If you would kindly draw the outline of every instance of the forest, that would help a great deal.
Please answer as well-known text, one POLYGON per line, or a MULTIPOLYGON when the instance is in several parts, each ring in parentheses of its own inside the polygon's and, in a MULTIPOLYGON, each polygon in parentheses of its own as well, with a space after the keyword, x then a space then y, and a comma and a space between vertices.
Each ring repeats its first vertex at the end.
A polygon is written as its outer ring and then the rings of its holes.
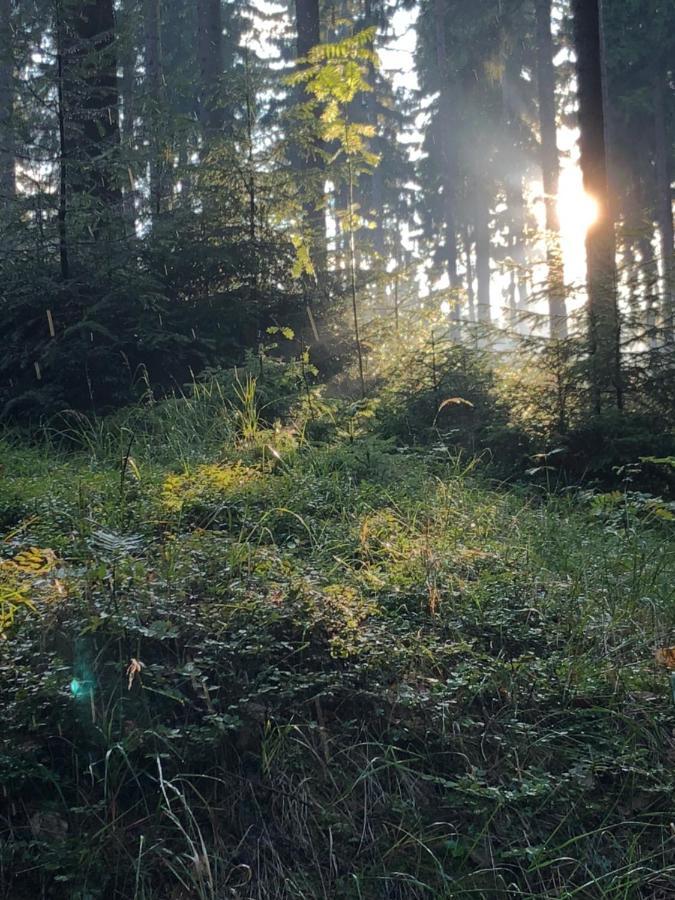
POLYGON ((0 0, 0 900, 670 900, 675 897, 675 5, 672 0, 0 0))

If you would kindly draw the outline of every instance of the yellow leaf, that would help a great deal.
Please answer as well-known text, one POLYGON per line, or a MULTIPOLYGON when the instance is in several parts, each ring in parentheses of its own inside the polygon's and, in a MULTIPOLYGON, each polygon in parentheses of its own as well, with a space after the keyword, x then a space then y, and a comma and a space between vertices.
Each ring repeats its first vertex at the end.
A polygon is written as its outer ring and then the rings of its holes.
POLYGON ((655 658, 658 664, 663 666, 670 671, 675 671, 675 647, 671 647, 669 648, 660 648, 655 651, 655 658))
POLYGON ((128 683, 128 690, 131 690, 135 679, 140 676, 143 668, 145 668, 145 664, 136 658, 132 658, 126 672, 128 683))
POLYGON ((50 571, 54 566, 56 561, 56 557, 53 551, 48 548, 44 549, 33 547, 27 549, 18 553, 11 562, 16 569, 23 573, 33 575, 44 574, 50 571))

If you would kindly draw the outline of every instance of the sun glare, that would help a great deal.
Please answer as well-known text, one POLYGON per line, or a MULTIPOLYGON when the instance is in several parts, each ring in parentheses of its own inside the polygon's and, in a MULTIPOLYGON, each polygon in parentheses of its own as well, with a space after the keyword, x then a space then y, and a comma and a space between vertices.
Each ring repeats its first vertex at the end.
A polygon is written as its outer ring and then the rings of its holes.
MULTIPOLYGON (((565 128, 560 134, 560 142, 564 148, 561 166, 557 204, 559 218, 561 247, 564 264, 565 282, 571 290, 568 300, 568 309, 573 310, 584 301, 582 286, 586 278, 586 238, 588 230, 597 220, 599 211, 596 200, 584 191, 583 179, 576 153, 576 132, 565 128)), ((543 237, 545 231, 545 211, 540 181, 533 181, 530 188, 529 199, 543 237)), ((535 271, 535 279, 545 284, 546 270, 544 265, 535 271)))
POLYGON ((591 226, 596 222, 598 215, 598 206, 596 200, 584 191, 583 187, 575 181, 573 184, 562 185, 558 199, 558 210, 561 226, 561 231, 566 234, 586 233, 591 226))
MULTIPOLYGON (((558 199, 558 208, 562 249, 565 266, 565 275, 567 283, 571 285, 578 285, 584 282, 586 274, 586 250, 585 243, 588 230, 598 218, 598 208, 596 200, 585 192, 580 168, 576 162, 568 159, 564 161, 561 169, 558 199)), ((571 306, 575 306, 577 302, 570 299, 571 306)))

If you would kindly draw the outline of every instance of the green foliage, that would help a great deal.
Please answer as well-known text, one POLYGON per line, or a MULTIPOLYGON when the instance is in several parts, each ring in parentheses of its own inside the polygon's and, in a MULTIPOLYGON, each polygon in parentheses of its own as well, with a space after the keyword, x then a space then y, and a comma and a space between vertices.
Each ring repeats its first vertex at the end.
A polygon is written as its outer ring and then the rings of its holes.
POLYGON ((321 112, 318 119, 318 138, 329 146, 329 160, 332 165, 342 155, 362 165, 376 166, 379 158, 369 150, 368 139, 374 136, 375 128, 372 124, 353 122, 349 112, 357 96, 374 90, 368 80, 369 66, 375 67, 379 65, 377 54, 371 49, 376 29, 368 28, 335 44, 321 44, 312 48, 301 69, 288 77, 289 84, 303 84, 306 94, 313 98, 305 105, 309 114, 317 104, 321 112))
POLYGON ((291 273, 294 252, 283 236, 267 233, 252 244, 244 237, 245 224, 239 234, 226 233, 219 216, 229 214, 226 209, 211 209, 208 232, 193 215, 178 215, 154 231, 137 263, 119 246, 112 272, 100 274, 101 260, 95 256, 72 284, 62 284, 56 272, 29 264, 0 262, 3 281, 2 305, 5 341, 0 359, 0 402, 6 415, 27 420, 65 408, 105 410, 131 402, 146 389, 148 379, 159 394, 190 380, 192 374, 218 362, 226 364, 241 361, 247 347, 253 346, 259 325, 273 321, 279 314, 292 319, 292 312, 283 312, 299 296, 291 273), (51 310, 56 336, 50 336, 47 310, 51 310))
POLYGON ((672 474, 665 468, 654 465, 639 466, 640 459, 647 451, 656 457, 669 455, 674 445, 675 437, 667 428, 655 428, 653 420, 649 417, 638 413, 614 414, 586 419, 566 435, 565 442, 567 450, 563 462, 570 472, 578 478, 593 478, 605 484, 610 484, 623 476, 627 465, 639 464, 632 477, 637 483, 644 476, 644 483, 668 490, 668 484, 673 485, 672 474))
MULTIPOLYGON (((377 349, 372 355, 372 368, 380 384, 375 406, 382 433, 404 444, 419 444, 458 449, 484 455, 495 475, 531 479, 548 486, 590 483, 605 489, 623 484, 626 466, 633 467, 632 479, 635 487, 655 495, 672 496, 674 485, 669 459, 675 445, 670 397, 665 381, 646 388, 648 361, 640 360, 631 368, 626 367, 625 410, 596 416, 591 411, 584 344, 574 339, 552 342, 533 338, 521 340, 502 352, 457 342, 448 327, 433 316, 428 323, 405 321, 406 347, 389 328, 377 334, 377 349)), ((667 349, 658 353, 664 371, 672 365, 667 349)))
POLYGON ((499 376, 495 374, 488 354, 457 344, 446 335, 437 334, 411 352, 401 353, 386 369, 386 380, 378 402, 377 417, 384 434, 395 435, 400 442, 429 445, 467 451, 471 455, 487 451, 496 471, 509 475, 520 470, 533 447, 532 435, 510 419, 508 401, 499 394, 499 376))

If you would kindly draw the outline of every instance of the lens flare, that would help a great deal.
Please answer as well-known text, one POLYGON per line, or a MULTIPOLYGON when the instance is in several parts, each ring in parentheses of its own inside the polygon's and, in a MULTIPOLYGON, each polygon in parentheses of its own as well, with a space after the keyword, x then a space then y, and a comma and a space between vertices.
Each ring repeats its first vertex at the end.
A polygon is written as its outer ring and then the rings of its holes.
POLYGON ((73 678, 68 686, 73 697, 79 699, 85 699, 91 697, 93 693, 93 687, 91 682, 86 680, 81 680, 77 678, 73 678))
POLYGON ((585 234, 588 230, 598 219, 598 205, 596 200, 582 189, 571 190, 561 189, 558 199, 558 210, 562 231, 568 234, 581 233, 585 234))

